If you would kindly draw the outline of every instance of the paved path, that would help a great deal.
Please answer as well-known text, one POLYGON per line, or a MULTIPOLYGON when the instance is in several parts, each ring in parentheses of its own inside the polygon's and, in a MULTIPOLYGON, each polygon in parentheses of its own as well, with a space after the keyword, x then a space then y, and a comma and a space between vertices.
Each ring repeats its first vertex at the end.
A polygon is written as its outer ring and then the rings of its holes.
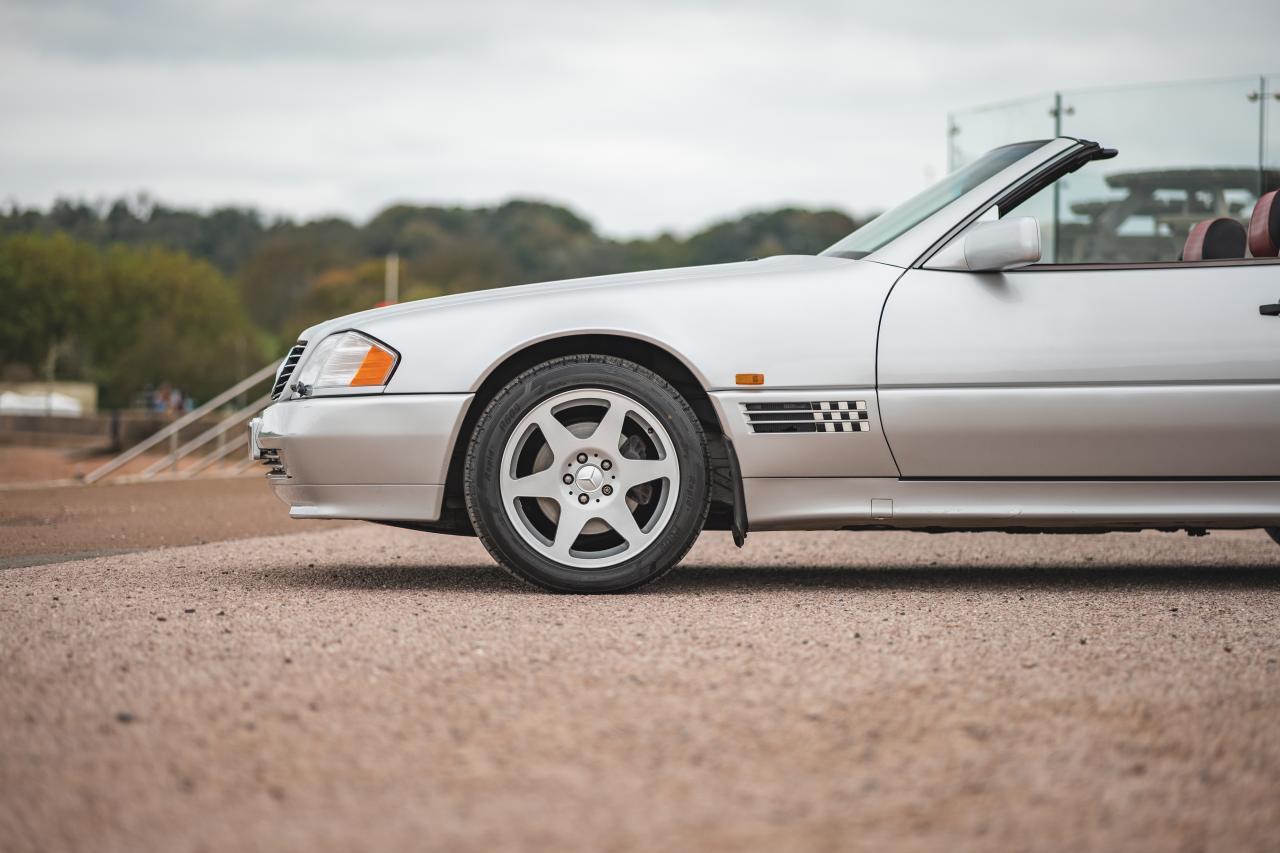
POLYGON ((1075 537, 897 534, 756 534, 741 553, 721 534, 705 535, 681 570, 637 595, 585 598, 530 593, 496 570, 474 541, 364 526, 0 570, 0 849, 7 851, 536 849, 628 850, 995 849, 1274 850, 1280 837, 1280 548, 1260 533, 1075 537))

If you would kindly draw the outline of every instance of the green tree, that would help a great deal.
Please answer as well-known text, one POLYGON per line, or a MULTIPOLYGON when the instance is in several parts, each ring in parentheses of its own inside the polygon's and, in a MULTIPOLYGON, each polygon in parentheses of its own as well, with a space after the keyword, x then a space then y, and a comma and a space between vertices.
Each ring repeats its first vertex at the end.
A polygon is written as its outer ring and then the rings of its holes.
POLYGON ((266 362, 262 334, 251 325, 234 285, 209 264, 179 252, 114 246, 103 251, 57 233, 16 235, 0 239, 0 305, 0 363, 8 373, 15 368, 46 377, 95 381, 100 387, 103 406, 124 406, 147 385, 168 381, 200 399, 211 396, 266 362))
POLYGON ((142 387, 168 381, 200 400, 210 397, 267 362, 262 337, 251 325, 235 286, 208 263, 174 251, 114 246, 103 255, 103 295, 107 306, 93 324, 92 367, 88 377, 97 382, 108 405, 125 405, 142 387))
POLYGON ((79 372, 79 364, 73 362, 83 358, 85 344, 97 316, 102 288, 102 270, 97 251, 62 234, 25 234, 0 239, 0 356, 0 363, 11 368, 25 368, 30 374, 46 378, 79 372))
POLYGON ((687 243, 688 262, 692 264, 721 263, 786 253, 799 254, 816 254, 852 231, 858 225, 850 217, 835 211, 810 211, 792 208, 746 214, 736 219, 718 223, 690 237, 687 243))
POLYGON ((286 330, 286 325, 299 309, 318 276, 328 269, 355 263, 365 257, 358 245, 359 232, 352 224, 340 219, 317 220, 302 226, 282 224, 273 228, 242 261, 237 276, 245 304, 255 322, 263 329, 273 334, 288 334, 299 329, 286 330))

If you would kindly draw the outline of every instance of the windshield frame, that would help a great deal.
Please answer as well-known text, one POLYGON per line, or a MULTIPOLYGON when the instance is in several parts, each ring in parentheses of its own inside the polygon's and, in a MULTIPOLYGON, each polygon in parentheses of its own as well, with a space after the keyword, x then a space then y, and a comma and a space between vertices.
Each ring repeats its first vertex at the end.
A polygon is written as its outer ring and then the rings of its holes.
MULTIPOLYGON (((1079 140, 1059 136, 1059 139, 1014 143, 994 149, 971 165, 975 165, 994 153, 1011 149, 1025 149, 1026 153, 969 187, 958 195, 945 195, 939 207, 929 212, 864 254, 846 249, 852 237, 882 218, 878 217, 819 254, 824 256, 863 259, 905 268, 910 267, 931 250, 937 242, 974 211, 983 207, 1047 162, 1080 144, 1079 140)), ((947 183, 958 171, 882 215, 886 216, 915 203, 947 183)))

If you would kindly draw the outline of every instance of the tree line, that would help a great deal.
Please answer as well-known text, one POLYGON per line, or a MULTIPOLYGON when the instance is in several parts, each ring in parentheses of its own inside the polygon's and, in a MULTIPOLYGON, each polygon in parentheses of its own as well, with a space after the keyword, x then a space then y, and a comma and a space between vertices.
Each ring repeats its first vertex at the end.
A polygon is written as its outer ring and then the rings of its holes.
POLYGON ((51 377, 98 382, 104 406, 127 406, 145 385, 171 382, 204 399, 280 353, 304 327, 337 315, 372 307, 383 295, 383 256, 394 251, 401 256, 401 301, 500 286, 636 270, 726 262, 785 253, 815 254, 860 224, 841 211, 788 208, 753 213, 716 223, 685 238, 666 233, 648 239, 616 240, 597 234, 591 223, 566 208, 542 202, 516 200, 492 207, 390 206, 362 225, 340 218, 269 221, 253 208, 226 207, 204 212, 174 208, 141 197, 100 204, 63 200, 46 210, 12 207, 0 214, 0 372, 8 379, 51 377))

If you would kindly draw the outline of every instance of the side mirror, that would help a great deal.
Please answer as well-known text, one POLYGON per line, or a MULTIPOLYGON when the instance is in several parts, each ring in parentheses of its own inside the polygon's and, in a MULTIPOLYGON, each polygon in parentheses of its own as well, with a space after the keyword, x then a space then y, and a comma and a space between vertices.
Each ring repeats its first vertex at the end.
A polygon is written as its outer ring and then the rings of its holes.
POLYGON ((1041 258, 1040 226, 1034 217, 1015 217, 975 224, 943 247, 923 266, 927 269, 991 272, 1017 268, 1038 262, 1041 258))

